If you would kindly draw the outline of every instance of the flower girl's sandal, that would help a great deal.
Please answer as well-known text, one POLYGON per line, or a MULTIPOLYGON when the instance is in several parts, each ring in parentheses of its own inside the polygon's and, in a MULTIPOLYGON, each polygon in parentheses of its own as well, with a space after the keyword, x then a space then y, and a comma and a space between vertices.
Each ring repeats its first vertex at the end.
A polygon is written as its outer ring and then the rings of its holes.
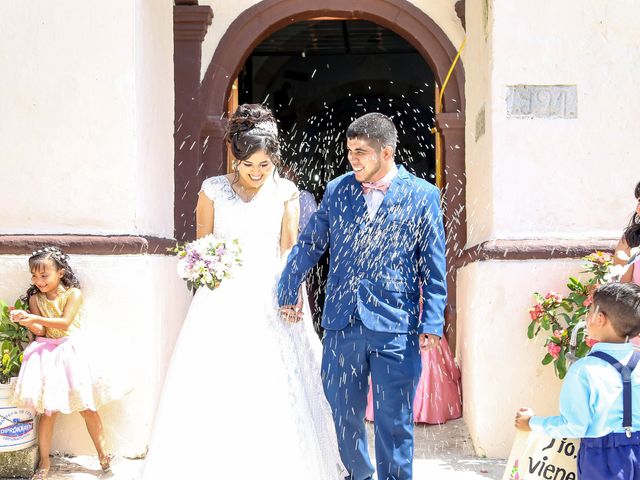
POLYGON ((31 480, 46 480, 48 477, 49 469, 47 468, 42 468, 37 470, 31 478, 31 480))
POLYGON ((99 458, 100 465, 102 470, 105 472, 109 472, 111 469, 111 461, 112 461, 114 457, 112 454, 108 454, 103 457, 99 458))

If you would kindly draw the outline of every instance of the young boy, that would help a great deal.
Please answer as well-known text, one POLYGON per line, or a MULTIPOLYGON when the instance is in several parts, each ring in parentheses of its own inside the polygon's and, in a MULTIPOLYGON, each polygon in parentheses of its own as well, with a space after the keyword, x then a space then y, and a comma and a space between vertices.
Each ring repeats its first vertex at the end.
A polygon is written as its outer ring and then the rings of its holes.
POLYGON ((581 445, 578 455, 578 479, 583 480, 640 479, 640 368, 634 369, 640 358, 640 353, 634 351, 628 340, 640 333, 640 286, 632 283, 610 283, 598 287, 594 293, 592 306, 587 318, 587 329, 591 338, 599 341, 588 356, 579 360, 569 369, 560 394, 560 416, 538 417, 529 408, 522 408, 516 413, 515 426, 520 430, 544 433, 555 438, 581 438, 581 445))

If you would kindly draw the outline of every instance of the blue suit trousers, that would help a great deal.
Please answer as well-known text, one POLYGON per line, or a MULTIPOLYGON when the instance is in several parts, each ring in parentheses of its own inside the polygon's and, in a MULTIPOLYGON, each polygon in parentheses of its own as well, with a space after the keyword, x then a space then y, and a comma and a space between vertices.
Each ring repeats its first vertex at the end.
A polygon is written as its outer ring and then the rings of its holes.
POLYGON ((322 376, 325 393, 331 406, 342 460, 349 474, 348 480, 365 480, 375 472, 368 453, 366 429, 364 419, 367 402, 368 378, 371 373, 375 421, 375 435, 376 469, 378 480, 410 480, 412 476, 413 446, 413 401, 421 370, 421 364, 418 337, 417 333, 397 333, 377 332, 367 329, 358 318, 353 318, 345 328, 338 330, 325 330, 323 346, 322 376))

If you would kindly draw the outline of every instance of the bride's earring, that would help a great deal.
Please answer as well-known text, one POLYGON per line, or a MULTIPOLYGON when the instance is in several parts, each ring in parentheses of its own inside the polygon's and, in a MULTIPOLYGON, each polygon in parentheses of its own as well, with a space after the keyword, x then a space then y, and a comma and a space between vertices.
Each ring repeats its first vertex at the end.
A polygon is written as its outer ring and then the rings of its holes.
POLYGON ((234 182, 236 182, 239 178, 239 171, 238 167, 239 163, 238 161, 234 161, 233 163, 233 167, 232 167, 234 174, 234 182))

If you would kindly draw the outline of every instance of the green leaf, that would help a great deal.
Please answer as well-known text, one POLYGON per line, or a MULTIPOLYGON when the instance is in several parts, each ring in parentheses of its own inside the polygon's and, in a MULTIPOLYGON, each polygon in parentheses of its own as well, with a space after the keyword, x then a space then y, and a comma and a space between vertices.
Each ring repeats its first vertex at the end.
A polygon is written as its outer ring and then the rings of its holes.
POLYGON ((543 365, 547 365, 553 361, 554 360, 553 356, 549 353, 547 353, 543 359, 542 362, 543 365))
POLYGON ((571 317, 566 313, 558 313, 557 315, 565 320, 565 324, 568 326, 572 325, 571 324, 571 317))
POLYGON ((550 320, 551 320, 548 314, 545 313, 540 319, 540 325, 543 329, 548 330, 549 330, 550 324, 550 320))
POLYGON ((533 339, 537 332, 534 332, 537 323, 536 321, 532 321, 529 325, 527 331, 527 335, 529 339, 533 339))
POLYGON ((579 343, 578 344, 576 348, 576 355, 579 359, 585 356, 589 353, 590 349, 587 344, 583 341, 579 343))
POLYGON ((566 358, 565 353, 564 347, 560 352, 558 359, 554 363, 555 370, 557 375, 560 379, 564 378, 567 372, 566 358))
POLYGON ((574 307, 571 302, 565 299, 560 305, 560 307, 564 309, 565 311, 570 313, 571 312, 573 311, 574 307))
POLYGON ((583 288, 582 287, 581 283, 575 278, 570 276, 567 286, 571 291, 579 291, 583 288))
POLYGON ((576 304, 577 308, 585 307, 583 305, 583 304, 587 297, 586 295, 582 295, 580 292, 572 292, 574 293, 570 293, 568 297, 572 302, 576 304))
POLYGON ((589 307, 583 305, 575 312, 575 316, 583 317, 586 316, 589 311, 589 307))

